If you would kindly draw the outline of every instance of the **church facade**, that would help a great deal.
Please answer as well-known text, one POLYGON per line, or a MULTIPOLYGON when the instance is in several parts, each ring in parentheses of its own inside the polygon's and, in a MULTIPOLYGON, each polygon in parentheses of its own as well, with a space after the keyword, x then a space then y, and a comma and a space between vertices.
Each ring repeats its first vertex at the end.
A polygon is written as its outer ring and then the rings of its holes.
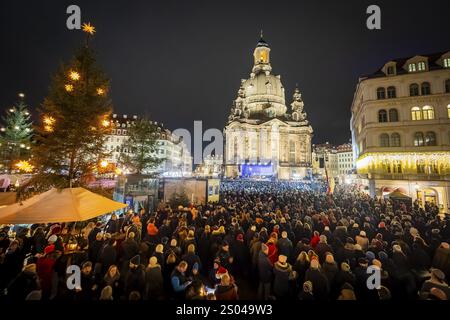
POLYGON ((300 91, 296 87, 289 109, 286 105, 285 98, 285 89, 281 81, 281 76, 272 74, 270 59, 270 46, 261 38, 254 51, 254 65, 249 78, 241 80, 241 84, 236 98, 233 103, 228 121, 224 129, 225 143, 225 177, 230 178, 244 177, 253 178, 273 178, 283 180, 302 179, 310 175, 311 169, 311 142, 313 131, 308 121, 300 91))

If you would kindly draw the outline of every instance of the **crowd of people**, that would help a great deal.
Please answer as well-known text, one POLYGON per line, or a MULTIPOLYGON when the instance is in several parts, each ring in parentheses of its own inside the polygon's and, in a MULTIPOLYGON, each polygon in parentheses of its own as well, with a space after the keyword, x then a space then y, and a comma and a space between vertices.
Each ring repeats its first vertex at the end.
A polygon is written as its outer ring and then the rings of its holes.
POLYGON ((139 211, 111 215, 108 219, 81 223, 20 226, 3 226, 0 232, 0 299, 11 300, 146 300, 168 299, 185 300, 289 299, 329 301, 333 300, 450 299, 450 290, 446 281, 450 276, 450 219, 430 203, 421 209, 416 202, 408 206, 403 203, 394 205, 390 200, 381 197, 373 198, 351 186, 337 187, 333 194, 328 194, 324 185, 293 182, 229 181, 222 183, 219 202, 204 205, 172 208, 162 202, 154 212, 139 211), (71 265, 79 266, 81 272, 79 284, 67 271, 71 265), (73 280, 74 287, 67 284, 73 280))

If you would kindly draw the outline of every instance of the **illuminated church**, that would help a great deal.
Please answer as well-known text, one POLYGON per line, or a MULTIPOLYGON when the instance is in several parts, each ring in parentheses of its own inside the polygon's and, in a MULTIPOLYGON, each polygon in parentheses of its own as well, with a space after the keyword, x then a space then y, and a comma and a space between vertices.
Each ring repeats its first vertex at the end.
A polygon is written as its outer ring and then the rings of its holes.
POLYGON ((274 178, 283 180, 300 179, 309 176, 311 168, 311 140, 313 131, 308 121, 300 91, 296 87, 289 109, 286 105, 285 98, 285 90, 279 75, 273 75, 270 58, 270 47, 262 36, 254 51, 254 65, 249 78, 242 80, 237 96, 232 105, 231 112, 224 130, 225 140, 225 176, 229 178, 243 177, 256 178, 274 178))

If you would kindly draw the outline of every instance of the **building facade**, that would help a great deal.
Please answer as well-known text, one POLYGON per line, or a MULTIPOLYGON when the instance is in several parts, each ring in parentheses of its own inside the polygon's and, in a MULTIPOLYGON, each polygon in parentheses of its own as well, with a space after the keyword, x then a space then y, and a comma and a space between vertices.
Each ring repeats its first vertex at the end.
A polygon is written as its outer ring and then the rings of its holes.
POLYGON ((426 201, 437 204, 442 212, 449 212, 450 166, 450 52, 442 52, 434 54, 422 55, 388 61, 383 67, 373 74, 360 78, 353 99, 351 125, 353 150, 356 161, 357 173, 369 179, 369 187, 371 195, 381 195, 396 189, 407 194, 424 206, 426 201))
POLYGON ((343 175, 347 175, 352 174, 353 170, 355 169, 355 165, 353 155, 353 151, 352 144, 350 143, 345 143, 347 144, 343 144, 336 147, 337 156, 338 160, 338 173, 340 176, 343 175))
MULTIPOLYGON (((152 154, 154 156, 164 160, 152 171, 160 174, 164 176, 179 177, 192 175, 192 158, 186 144, 177 136, 163 126, 163 124, 155 122, 158 131, 157 148, 152 154)), ((127 150, 125 143, 128 138, 128 130, 138 118, 136 115, 130 116, 113 114, 110 120, 111 133, 106 138, 105 146, 106 150, 109 154, 108 162, 115 165, 118 164, 121 152, 127 153, 132 151, 127 150)))
POLYGON ((300 179, 310 175, 311 168, 311 140, 313 131, 307 119, 300 91, 296 87, 290 109, 285 104, 285 90, 279 75, 273 75, 270 60, 270 46, 261 38, 254 51, 254 65, 249 78, 241 80, 241 84, 236 98, 231 109, 231 113, 224 130, 225 142, 225 176, 229 178, 242 177, 268 177, 280 179, 300 179))
POLYGON ((223 175, 223 156, 221 155, 208 155, 203 159, 203 163, 197 166, 194 173, 195 176, 201 178, 210 178, 208 177, 215 178, 222 177, 223 175))
POLYGON ((312 158, 312 166, 314 175, 323 179, 327 178, 337 177, 339 171, 337 150, 333 145, 328 142, 325 143, 313 145, 312 158))

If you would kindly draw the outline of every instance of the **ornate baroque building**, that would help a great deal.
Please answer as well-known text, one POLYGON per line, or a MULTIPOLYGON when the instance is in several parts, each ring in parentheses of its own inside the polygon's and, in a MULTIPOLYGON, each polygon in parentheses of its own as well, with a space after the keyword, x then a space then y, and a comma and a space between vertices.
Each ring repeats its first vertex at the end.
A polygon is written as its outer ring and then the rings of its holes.
POLYGON ((236 98, 231 109, 231 113, 224 131, 226 141, 225 150, 225 177, 272 177, 280 179, 300 179, 310 175, 311 159, 311 140, 313 131, 308 121, 300 91, 296 87, 290 109, 285 104, 285 90, 279 75, 273 75, 270 60, 270 46, 261 38, 254 51, 254 65, 249 78, 241 80, 241 84, 236 98))
POLYGON ((398 190, 410 196, 422 206, 428 202, 437 204, 442 212, 449 212, 450 202, 450 51, 421 55, 388 61, 377 72, 360 78, 353 100, 351 126, 353 147, 358 175, 368 179, 371 195, 384 195, 394 190, 398 190))

